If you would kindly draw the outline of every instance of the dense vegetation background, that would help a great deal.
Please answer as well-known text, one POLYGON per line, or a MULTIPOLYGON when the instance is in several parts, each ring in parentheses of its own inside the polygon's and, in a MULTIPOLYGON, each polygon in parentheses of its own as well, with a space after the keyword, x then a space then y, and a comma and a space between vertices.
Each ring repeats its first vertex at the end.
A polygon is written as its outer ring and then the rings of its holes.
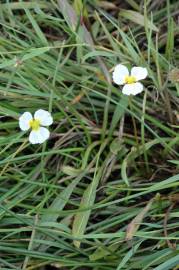
POLYGON ((0 269, 17 269, 108 270, 131 269, 156 270, 179 269, 178 239, 179 241, 179 172, 178 168, 179 120, 179 72, 177 68, 179 61, 178 47, 179 35, 178 18, 179 2, 170 0, 148 1, 119 0, 113 1, 88 0, 10 1, 0 2, 0 59, 0 195, 0 269), (55 122, 50 128, 52 137, 43 145, 31 145, 28 141, 28 134, 19 130, 18 118, 25 110, 33 113, 39 108, 51 111, 55 122), (145 91, 132 99, 122 95, 121 88, 113 84, 111 80, 112 71, 117 63, 122 63, 130 68, 134 66, 148 67, 149 77, 144 81, 145 91))

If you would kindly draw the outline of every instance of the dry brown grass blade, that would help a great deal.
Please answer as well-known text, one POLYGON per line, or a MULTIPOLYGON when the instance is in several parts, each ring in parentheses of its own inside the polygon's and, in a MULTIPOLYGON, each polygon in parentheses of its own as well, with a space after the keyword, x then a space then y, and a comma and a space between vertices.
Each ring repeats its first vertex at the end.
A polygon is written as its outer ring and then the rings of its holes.
POLYGON ((134 236, 140 225, 143 220, 145 215, 149 210, 152 204, 154 199, 152 198, 141 212, 128 224, 126 232, 126 241, 131 241, 134 236))
POLYGON ((78 21, 77 16, 74 9, 72 7, 68 2, 69 1, 63 0, 58 0, 58 4, 64 17, 65 17, 66 21, 71 29, 72 29, 74 32, 77 26, 78 21))

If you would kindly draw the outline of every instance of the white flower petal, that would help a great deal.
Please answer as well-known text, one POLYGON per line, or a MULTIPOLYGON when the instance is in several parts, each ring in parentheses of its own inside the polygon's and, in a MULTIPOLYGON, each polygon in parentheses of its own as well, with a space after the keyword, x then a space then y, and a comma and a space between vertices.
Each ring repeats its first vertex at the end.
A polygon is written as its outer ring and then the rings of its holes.
POLYGON ((30 143, 35 144, 40 144, 47 140, 49 138, 50 134, 49 130, 47 128, 41 127, 36 131, 34 131, 34 130, 30 132, 29 139, 30 143))
POLYGON ((119 64, 114 68, 114 70, 112 76, 114 83, 118 84, 119 85, 123 85, 125 82, 125 77, 129 75, 129 72, 126 66, 119 64))
POLYGON ((48 111, 41 109, 40 109, 36 111, 34 115, 34 118, 40 120, 40 125, 45 126, 49 126, 53 123, 53 119, 51 115, 48 111))
POLYGON ((19 118, 19 126, 21 130, 26 131, 30 128, 29 121, 32 120, 32 116, 30 112, 24 112, 19 118))
POLYGON ((143 85, 141 83, 137 82, 135 82, 137 83, 129 84, 124 85, 123 90, 122 88, 122 93, 126 95, 136 95, 142 92, 143 90, 143 85))
POLYGON ((142 67, 133 67, 131 70, 131 76, 134 76, 135 77, 137 81, 144 79, 147 77, 148 73, 147 69, 142 67))

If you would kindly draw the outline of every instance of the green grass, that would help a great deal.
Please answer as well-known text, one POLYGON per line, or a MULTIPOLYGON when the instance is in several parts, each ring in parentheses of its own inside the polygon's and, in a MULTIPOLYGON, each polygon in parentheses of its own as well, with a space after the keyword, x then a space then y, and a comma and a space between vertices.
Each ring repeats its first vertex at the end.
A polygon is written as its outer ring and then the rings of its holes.
POLYGON ((179 163, 178 158, 179 132, 179 72, 177 68, 179 63, 177 18, 179 5, 178 1, 139 1, 61 0, 41 1, 0 1, 0 22, 1 26, 0 43, 0 118, 0 262, 0 269, 18 269, 107 270, 133 269, 154 270, 179 269, 179 207, 179 163), (54 119, 49 140, 43 145, 31 145, 28 141, 28 133, 21 132, 18 126, 18 118, 25 110, 33 113, 40 108, 51 111, 54 119), (145 91, 131 100, 122 95, 121 88, 113 84, 111 80, 112 70, 117 63, 122 63, 128 66, 143 66, 148 68, 149 77, 144 81, 145 91))

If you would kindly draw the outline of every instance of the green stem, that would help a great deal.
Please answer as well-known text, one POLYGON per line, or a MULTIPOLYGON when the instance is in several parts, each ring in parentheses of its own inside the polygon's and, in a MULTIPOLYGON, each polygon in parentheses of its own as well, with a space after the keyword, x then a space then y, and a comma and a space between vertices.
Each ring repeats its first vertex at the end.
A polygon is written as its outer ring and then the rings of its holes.
POLYGON ((149 171, 148 158, 147 153, 145 147, 145 129, 144 125, 145 119, 145 108, 146 104, 147 92, 145 92, 143 102, 142 114, 141 125, 141 139, 143 150, 145 163, 147 174, 149 174, 149 173, 150 169, 149 171))
MULTIPOLYGON (((132 120, 134 131, 134 136, 136 141, 136 145, 138 156, 140 156, 139 146, 139 142, 137 132, 137 128, 135 119, 133 115, 131 113, 132 120)), ((129 105, 131 112, 132 110, 132 96, 129 96, 129 105)))

